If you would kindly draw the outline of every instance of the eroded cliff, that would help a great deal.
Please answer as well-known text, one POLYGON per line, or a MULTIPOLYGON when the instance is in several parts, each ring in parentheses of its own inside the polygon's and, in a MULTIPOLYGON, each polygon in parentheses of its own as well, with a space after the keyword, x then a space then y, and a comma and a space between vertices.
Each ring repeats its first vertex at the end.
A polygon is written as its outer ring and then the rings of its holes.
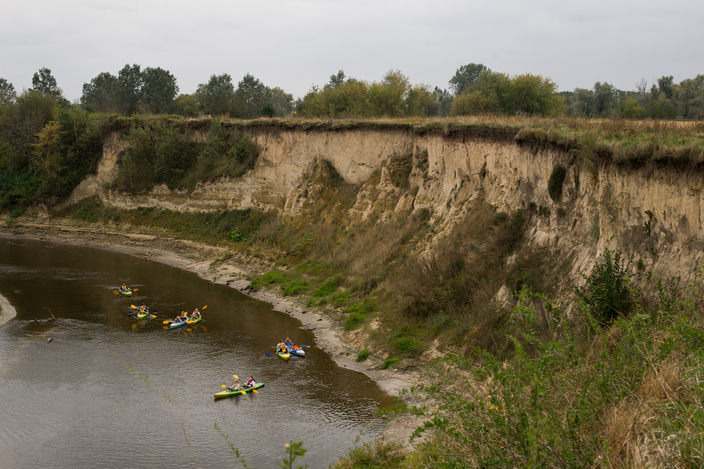
POLYGON ((250 208, 276 211, 283 217, 305 216, 305 204, 325 205, 324 195, 311 178, 318 163, 325 162, 347 183, 357 187, 354 203, 346 209, 345 223, 370 223, 427 210, 434 233, 423 245, 427 255, 465 214, 472 202, 480 198, 505 213, 521 210, 532 213, 526 244, 546 248, 570 262, 569 274, 561 279, 565 285, 579 280, 579 272, 587 272, 605 246, 630 254, 643 275, 661 278, 692 273, 702 258, 702 174, 678 168, 628 167, 591 161, 576 152, 567 152, 558 148, 536 148, 517 142, 510 133, 480 134, 469 132, 414 132, 408 129, 309 130, 266 127, 246 130, 261 150, 254 169, 240 178, 197 185, 194 191, 170 190, 163 185, 143 194, 123 194, 107 189, 116 176, 116 163, 129 144, 114 134, 107 142, 97 175, 91 176, 74 191, 68 203, 97 194, 103 203, 124 208, 159 207, 177 211, 215 211, 250 208), (557 163, 568 169, 560 196, 553 202, 548 193, 548 181, 557 163))

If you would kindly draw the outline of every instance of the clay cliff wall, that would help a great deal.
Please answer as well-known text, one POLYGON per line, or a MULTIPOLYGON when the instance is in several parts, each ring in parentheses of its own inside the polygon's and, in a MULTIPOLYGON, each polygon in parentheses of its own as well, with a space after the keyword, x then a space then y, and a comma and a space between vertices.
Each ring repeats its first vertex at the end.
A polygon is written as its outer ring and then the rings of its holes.
POLYGON ((316 162, 327 161, 345 181, 363 187, 350 217, 363 217, 374 211, 385 216, 427 209, 440 239, 461 216, 467 203, 479 196, 501 211, 530 210, 541 215, 532 217, 527 243, 553 248, 571 259, 573 280, 581 272, 587 272, 605 246, 621 249, 650 274, 661 278, 692 273, 702 258, 702 212, 704 181, 702 174, 671 168, 622 167, 612 164, 584 162, 557 148, 532 148, 510 138, 463 133, 429 132, 419 134, 407 129, 386 129, 312 130, 277 128, 258 128, 246 130, 262 151, 254 169, 240 178, 201 184, 192 192, 169 190, 163 185, 147 193, 136 195, 117 193, 107 188, 116 175, 116 162, 128 144, 115 135, 107 141, 97 175, 91 175, 75 190, 68 203, 97 194, 104 203, 124 208, 159 207, 180 211, 213 211, 255 207, 265 211, 273 209, 284 215, 297 215, 302 197, 314 197, 301 190, 301 184, 316 162), (409 177, 410 188, 400 191, 389 180, 389 161, 405 155, 415 155, 414 161, 424 161, 413 167, 409 177), (555 202, 548 196, 548 181, 556 163, 568 168, 561 195, 555 202))

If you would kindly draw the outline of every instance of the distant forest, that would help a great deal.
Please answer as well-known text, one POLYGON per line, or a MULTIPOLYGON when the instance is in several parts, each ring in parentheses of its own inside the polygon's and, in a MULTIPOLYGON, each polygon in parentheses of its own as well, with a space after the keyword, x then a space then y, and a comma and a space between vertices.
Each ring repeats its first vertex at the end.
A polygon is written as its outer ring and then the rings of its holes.
POLYGON ((596 82, 591 89, 557 92, 558 85, 548 78, 528 73, 512 76, 492 70, 482 64, 470 63, 459 68, 449 80, 447 89, 421 84, 412 84, 409 78, 399 70, 390 70, 379 81, 370 82, 346 76, 342 70, 331 76, 328 83, 313 87, 304 97, 296 99, 279 87, 271 88, 248 73, 235 86, 229 74, 213 75, 192 94, 180 94, 176 79, 168 70, 126 64, 116 75, 104 71, 84 84, 81 99, 74 103, 67 102, 50 69, 43 68, 33 75, 32 88, 19 93, 5 78, 0 78, 0 120, 13 114, 12 108, 28 101, 48 99, 63 107, 79 107, 87 111, 128 116, 135 114, 172 114, 190 117, 208 115, 247 119, 261 117, 422 117, 497 114, 510 115, 575 116, 588 118, 665 119, 704 119, 704 73, 675 84, 673 76, 664 76, 650 83, 644 78, 635 84, 635 90, 622 91, 607 82, 596 82))

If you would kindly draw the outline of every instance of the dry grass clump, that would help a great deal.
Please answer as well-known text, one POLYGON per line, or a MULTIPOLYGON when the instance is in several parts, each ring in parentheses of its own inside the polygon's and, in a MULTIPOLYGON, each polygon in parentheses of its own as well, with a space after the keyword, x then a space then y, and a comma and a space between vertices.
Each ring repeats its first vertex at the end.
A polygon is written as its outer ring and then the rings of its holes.
POLYGON ((621 402, 607 413, 605 428, 606 439, 611 450, 605 456, 608 467, 619 468, 644 467, 678 467, 682 457, 681 448, 684 442, 677 431, 671 433, 663 424, 663 419, 668 419, 668 410, 675 410, 683 403, 688 401, 688 395, 683 382, 684 374, 681 363, 669 361, 649 369, 641 382, 635 399, 621 402))

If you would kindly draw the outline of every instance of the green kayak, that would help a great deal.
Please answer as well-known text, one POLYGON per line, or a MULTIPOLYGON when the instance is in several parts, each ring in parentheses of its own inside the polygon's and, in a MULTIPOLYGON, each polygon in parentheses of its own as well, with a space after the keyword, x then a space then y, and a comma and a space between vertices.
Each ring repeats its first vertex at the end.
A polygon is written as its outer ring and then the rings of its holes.
POLYGON ((253 389, 257 389, 263 387, 265 383, 261 382, 256 384, 252 387, 248 388, 243 388, 239 390, 235 391, 229 391, 225 390, 214 394, 214 399, 229 397, 238 395, 242 395, 244 393, 251 393, 253 389))

